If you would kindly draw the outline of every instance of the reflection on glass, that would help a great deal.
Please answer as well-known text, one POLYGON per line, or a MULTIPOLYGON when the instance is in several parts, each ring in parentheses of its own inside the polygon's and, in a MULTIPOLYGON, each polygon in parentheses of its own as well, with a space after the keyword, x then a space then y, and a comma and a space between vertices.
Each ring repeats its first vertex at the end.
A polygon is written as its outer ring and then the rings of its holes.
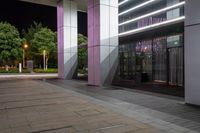
POLYGON ((157 38, 153 40, 153 57, 154 69, 154 73, 153 78, 154 76, 154 81, 165 82, 167 81, 167 58, 166 49, 167 51, 166 46, 166 37, 160 37, 162 38, 157 38))
POLYGON ((149 40, 140 41, 128 43, 125 43, 119 47, 120 63, 120 77, 123 79, 129 79, 133 80, 138 79, 138 75, 144 78, 143 82, 148 82, 152 81, 157 82, 164 82, 173 85, 183 86, 183 35, 179 35, 159 37, 149 40))

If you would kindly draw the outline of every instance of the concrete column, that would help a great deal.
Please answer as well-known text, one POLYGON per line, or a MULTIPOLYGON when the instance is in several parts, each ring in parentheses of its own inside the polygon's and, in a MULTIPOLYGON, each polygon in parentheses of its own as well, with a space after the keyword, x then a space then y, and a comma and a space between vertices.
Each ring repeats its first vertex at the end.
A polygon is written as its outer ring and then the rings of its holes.
POLYGON ((112 81, 116 71, 118 63, 118 0, 88 0, 88 84, 90 85, 94 85, 98 86, 107 85, 111 84, 112 81))
POLYGON ((185 23, 185 49, 184 47, 185 55, 185 101, 186 103, 200 105, 200 7, 199 9, 200 1, 198 0, 186 0, 185 13, 186 18, 185 23))
POLYGON ((57 4, 57 24, 58 44, 58 74, 59 78, 66 79, 71 79, 73 76, 75 72, 75 70, 77 66, 77 3, 73 2, 75 1, 67 0, 59 0, 57 4))

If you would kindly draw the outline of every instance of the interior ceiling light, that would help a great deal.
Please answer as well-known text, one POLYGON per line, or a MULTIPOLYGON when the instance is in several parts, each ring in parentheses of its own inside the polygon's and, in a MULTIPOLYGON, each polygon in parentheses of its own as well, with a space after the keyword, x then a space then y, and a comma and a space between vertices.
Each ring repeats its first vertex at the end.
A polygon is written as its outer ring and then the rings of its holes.
POLYGON ((119 37, 121 37, 137 33, 147 30, 158 27, 163 26, 165 25, 174 23, 183 21, 185 18, 185 16, 181 16, 183 17, 179 17, 174 19, 169 20, 159 23, 154 24, 140 28, 132 30, 125 32, 119 33, 119 37))
POLYGON ((143 15, 133 19, 120 23, 119 26, 120 26, 131 23, 144 18, 149 17, 154 15, 159 14, 163 12, 165 12, 172 9, 177 8, 185 4, 185 0, 184 2, 181 2, 172 6, 167 7, 153 12, 143 15))
POLYGON ((119 13, 119 16, 123 15, 131 11, 133 11, 147 5, 151 3, 157 1, 155 0, 150 0, 148 1, 134 7, 127 10, 123 12, 119 13))

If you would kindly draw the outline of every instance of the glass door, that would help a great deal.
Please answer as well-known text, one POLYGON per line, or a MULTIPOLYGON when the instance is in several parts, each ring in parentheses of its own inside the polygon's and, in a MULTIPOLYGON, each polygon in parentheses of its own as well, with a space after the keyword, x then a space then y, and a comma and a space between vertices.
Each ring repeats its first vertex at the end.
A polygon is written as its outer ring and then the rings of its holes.
POLYGON ((160 37, 162 38, 157 38, 153 40, 153 80, 157 82, 167 82, 167 52, 166 37, 160 37))
POLYGON ((136 48, 136 72, 141 75, 141 80, 144 82, 151 81, 152 79, 152 41, 150 40, 146 40, 148 41, 142 41, 137 43, 136 48))
POLYGON ((181 47, 175 47, 173 48, 169 48, 168 51, 169 69, 168 67, 169 71, 169 84, 172 85, 183 86, 183 48, 181 47))

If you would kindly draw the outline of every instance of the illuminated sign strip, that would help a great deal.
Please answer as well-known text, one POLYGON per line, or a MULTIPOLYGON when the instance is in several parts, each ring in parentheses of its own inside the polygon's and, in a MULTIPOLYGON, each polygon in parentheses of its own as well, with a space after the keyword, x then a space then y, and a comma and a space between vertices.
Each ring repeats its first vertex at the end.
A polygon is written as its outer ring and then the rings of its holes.
POLYGON ((184 2, 179 3, 172 6, 171 6, 158 10, 145 15, 132 19, 125 22, 119 24, 119 26, 120 26, 131 23, 144 18, 158 14, 163 13, 161 12, 165 12, 169 10, 183 6, 185 4, 185 0, 184 2))
POLYGON ((124 4, 130 0, 125 0, 121 2, 117 5, 120 6, 124 4))
POLYGON ((185 16, 181 16, 183 17, 179 17, 174 19, 169 20, 159 23, 154 24, 140 28, 136 29, 121 33, 119 33, 119 37, 121 37, 137 33, 147 30, 158 27, 163 26, 169 24, 180 22, 184 20, 185 18, 185 16))
POLYGON ((146 2, 136 6, 123 12, 119 13, 119 16, 123 15, 131 11, 133 11, 140 8, 145 6, 151 3, 157 1, 155 0, 150 0, 146 2))

